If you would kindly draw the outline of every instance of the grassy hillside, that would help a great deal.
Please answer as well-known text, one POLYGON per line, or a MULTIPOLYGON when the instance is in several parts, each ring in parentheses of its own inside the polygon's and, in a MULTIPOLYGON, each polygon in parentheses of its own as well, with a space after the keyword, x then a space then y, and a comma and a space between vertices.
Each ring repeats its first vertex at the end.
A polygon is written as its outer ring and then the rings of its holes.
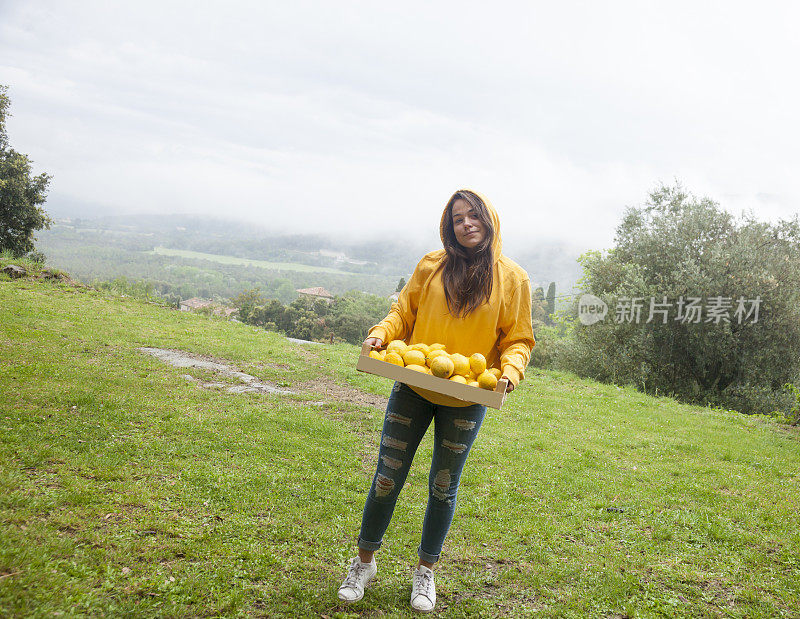
MULTIPOLYGON (((57 282, 0 278, 0 616, 105 615, 184 616, 407 616, 410 576, 425 506, 431 437, 425 438, 378 558, 379 575, 364 600, 350 607, 340 605, 335 593, 355 546, 363 500, 372 475, 388 381, 354 372, 355 346, 295 346, 276 334, 57 282), (232 394, 223 387, 234 379, 196 368, 175 368, 137 350, 141 347, 169 348, 211 358, 294 391, 294 395, 232 394)), ((800 476, 798 431, 732 412, 691 407, 562 374, 535 371, 510 397, 502 411, 490 411, 464 473, 457 514, 436 576, 440 616, 656 616, 797 617, 800 606, 800 476)))

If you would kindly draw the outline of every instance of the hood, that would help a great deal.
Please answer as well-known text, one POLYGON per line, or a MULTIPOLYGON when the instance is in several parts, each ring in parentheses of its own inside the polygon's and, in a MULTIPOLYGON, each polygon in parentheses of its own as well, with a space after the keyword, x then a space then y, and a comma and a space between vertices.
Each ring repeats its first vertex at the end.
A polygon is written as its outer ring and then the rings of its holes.
MULTIPOLYGON (((458 191, 469 191, 475 194, 481 198, 489 211, 490 218, 494 232, 494 237, 492 245, 493 255, 493 260, 495 263, 500 259, 502 248, 502 240, 500 232, 500 224, 498 214, 490 200, 483 194, 475 190, 463 188, 458 191)), ((445 206, 440 222, 440 238, 444 244, 444 231, 446 223, 446 216, 447 210, 445 206)))

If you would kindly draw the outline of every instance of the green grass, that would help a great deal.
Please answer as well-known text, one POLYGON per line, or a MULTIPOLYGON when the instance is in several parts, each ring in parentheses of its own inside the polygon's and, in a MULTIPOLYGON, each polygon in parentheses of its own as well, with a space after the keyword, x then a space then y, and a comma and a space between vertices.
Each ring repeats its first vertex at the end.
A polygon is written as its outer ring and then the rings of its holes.
MULTIPOLYGON (((363 502, 373 470, 383 411, 306 390, 303 385, 321 378, 340 388, 388 396, 389 381, 355 372, 356 346, 297 346, 270 332, 56 282, 0 279, 0 616, 104 615, 165 616, 409 616, 410 576, 425 506, 432 437, 423 442, 379 555, 379 576, 362 601, 350 607, 339 604, 335 593, 354 550, 363 502), (256 376, 291 386, 297 396, 237 395, 201 388, 181 375, 207 376, 202 371, 173 368, 135 350, 142 346, 173 348, 223 359, 256 376)), ((500 411, 490 411, 465 469, 456 516, 437 573, 438 611, 441 616, 797 617, 800 606, 799 452, 798 430, 733 412, 692 407, 560 373, 533 371, 500 411)))
POLYGON ((327 273, 347 275, 353 275, 353 273, 329 267, 316 266, 297 263, 281 262, 273 262, 234 257, 225 255, 211 254, 187 250, 171 249, 162 247, 158 247, 148 253, 192 259, 201 259, 224 264, 254 266, 275 271, 290 271, 327 273))

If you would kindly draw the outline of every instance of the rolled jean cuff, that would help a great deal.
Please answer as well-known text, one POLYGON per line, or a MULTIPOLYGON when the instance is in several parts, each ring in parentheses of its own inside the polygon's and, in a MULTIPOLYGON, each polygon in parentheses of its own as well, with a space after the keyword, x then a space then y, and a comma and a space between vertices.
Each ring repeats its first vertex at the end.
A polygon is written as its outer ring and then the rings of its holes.
POLYGON ((433 555, 425 552, 420 546, 418 549, 418 554, 419 558, 430 563, 434 563, 438 562, 440 556, 439 554, 433 555))
POLYGON ((374 542, 363 540, 360 536, 358 539, 358 548, 362 550, 369 551, 373 552, 378 550, 381 546, 383 542, 374 542))

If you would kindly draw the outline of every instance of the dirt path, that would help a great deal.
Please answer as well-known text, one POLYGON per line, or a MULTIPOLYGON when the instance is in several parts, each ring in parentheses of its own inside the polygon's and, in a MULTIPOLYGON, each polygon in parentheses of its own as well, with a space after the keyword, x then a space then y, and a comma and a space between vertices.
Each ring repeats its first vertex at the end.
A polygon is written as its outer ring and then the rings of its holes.
POLYGON ((223 361, 178 350, 143 347, 138 351, 151 355, 164 362, 179 368, 193 368, 210 371, 226 378, 237 380, 238 384, 202 380, 188 374, 184 375, 184 379, 198 383, 202 388, 221 389, 234 394, 259 392, 264 393, 285 395, 309 392, 309 395, 324 396, 329 400, 336 402, 344 402, 377 408, 381 411, 385 409, 387 401, 384 397, 363 392, 353 387, 337 383, 329 377, 322 376, 300 386, 303 392, 281 388, 276 385, 240 371, 232 365, 223 361))
POLYGON ((155 348, 141 347, 139 351, 153 356, 166 363, 179 368, 195 368, 208 370, 239 381, 239 384, 232 385, 218 382, 206 382, 189 375, 183 375, 186 379, 198 383, 205 388, 220 388, 230 393, 249 393, 256 392, 276 394, 291 394, 295 392, 281 388, 276 385, 240 371, 234 367, 221 362, 182 351, 155 348))

